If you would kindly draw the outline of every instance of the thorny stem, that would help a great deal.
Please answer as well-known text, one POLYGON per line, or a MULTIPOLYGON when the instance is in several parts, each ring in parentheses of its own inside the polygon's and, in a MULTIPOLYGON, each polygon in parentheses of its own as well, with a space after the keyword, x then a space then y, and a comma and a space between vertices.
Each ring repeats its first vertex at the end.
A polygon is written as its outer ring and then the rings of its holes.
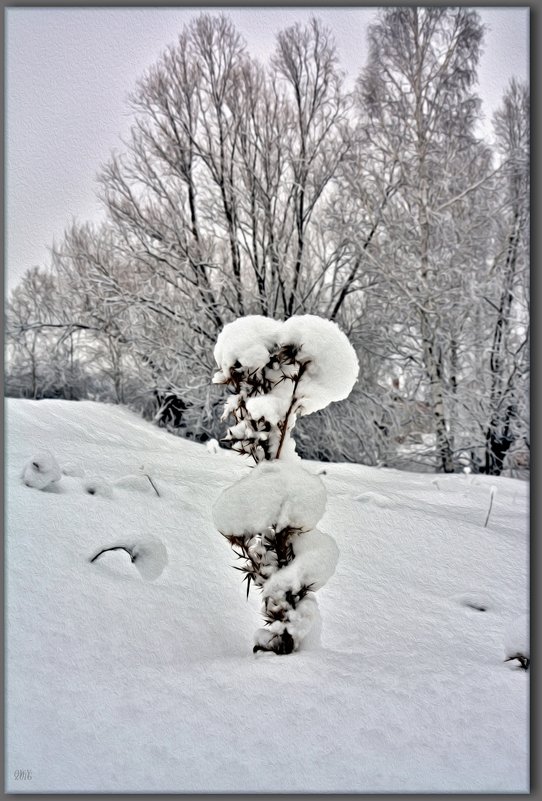
MULTIPOLYGON (((266 598, 263 612, 266 626, 280 620, 285 626, 283 631, 275 635, 268 647, 261 645, 254 645, 253 652, 271 650, 278 654, 289 654, 295 649, 295 642, 287 627, 289 612, 295 609, 307 594, 313 589, 313 585, 304 585, 296 592, 289 590, 285 593, 286 606, 275 603, 272 597, 266 598)), ((247 583, 247 599, 249 594, 251 581, 262 590, 269 576, 261 571, 263 567, 269 568, 270 564, 264 558, 254 558, 249 549, 251 541, 231 535, 224 535, 229 542, 238 559, 245 559, 246 565, 242 567, 233 566, 238 570, 245 573, 245 579, 247 583)), ((276 556, 276 565, 272 568, 273 573, 279 571, 292 560, 291 539, 300 531, 291 527, 287 527, 279 532, 273 531, 270 536, 262 536, 262 541, 267 553, 274 552, 276 556)))
MULTIPOLYGON (((268 563, 261 558, 254 558, 249 549, 252 538, 247 541, 242 538, 231 535, 223 534, 230 544, 237 558, 245 560, 246 566, 238 568, 235 564, 233 568, 245 573, 248 580, 247 598, 251 580, 261 589, 268 576, 261 574, 262 566, 269 567, 268 563)), ((270 536, 261 535, 261 541, 267 553, 275 552, 277 565, 275 570, 283 569, 292 559, 291 537, 300 531, 290 526, 278 532, 274 531, 270 536)))
POLYGON ((280 569, 288 564, 291 559, 291 553, 290 538, 293 531, 290 527, 282 531, 277 533, 275 537, 275 551, 277 555, 277 559, 278 569, 280 569))
MULTIPOLYGON (((238 423, 244 421, 253 428, 254 436, 249 435, 235 440, 233 449, 252 457, 257 464, 263 459, 258 446, 262 448, 264 461, 273 461, 279 459, 289 432, 289 423, 299 402, 297 391, 301 380, 310 362, 296 363, 297 347, 291 345, 281 348, 271 359, 268 365, 272 370, 281 369, 282 377, 275 381, 269 379, 264 369, 261 374, 254 373, 243 375, 235 364, 227 383, 231 385, 238 396, 237 407, 231 412, 238 423), (258 431, 269 431, 271 427, 267 421, 252 419, 246 408, 244 395, 247 391, 249 397, 269 394, 278 384, 287 380, 292 381, 292 396, 284 418, 278 423, 279 439, 277 448, 274 454, 269 446, 269 439, 258 439, 258 431), (284 364, 298 368, 295 376, 284 370, 284 364)), ((292 539, 300 530, 288 526, 280 531, 274 530, 247 538, 224 534, 238 559, 244 560, 244 566, 234 568, 244 572, 247 585, 247 599, 252 582, 262 590, 271 575, 287 566, 293 559, 292 539), (251 543, 261 542, 263 554, 257 547, 253 553, 251 543)), ((263 613, 266 626, 280 621, 282 628, 265 645, 255 644, 253 651, 270 650, 278 654, 290 654, 297 644, 288 628, 289 615, 313 588, 305 584, 296 592, 289 590, 280 599, 269 597, 265 599, 263 613)))
POLYGON ((298 385, 308 363, 308 362, 301 365, 297 375, 294 381, 293 390, 293 397, 284 419, 280 439, 275 459, 279 459, 283 444, 285 440, 288 427, 288 420, 291 413, 297 400, 296 396, 296 392, 298 385))

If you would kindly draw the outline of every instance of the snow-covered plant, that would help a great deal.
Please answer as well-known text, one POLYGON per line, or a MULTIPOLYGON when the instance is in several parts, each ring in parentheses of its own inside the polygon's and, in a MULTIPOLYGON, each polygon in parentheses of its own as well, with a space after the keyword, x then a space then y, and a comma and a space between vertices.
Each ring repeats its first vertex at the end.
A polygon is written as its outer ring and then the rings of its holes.
POLYGON ((153 536, 147 536, 144 538, 128 538, 128 541, 123 544, 117 544, 102 549, 90 559, 90 563, 96 562, 103 554, 118 551, 124 551, 130 558, 131 563, 135 565, 143 579, 153 581, 161 575, 168 563, 168 556, 166 547, 161 540, 153 536))
POLYGON ((232 443, 232 449, 251 458, 256 463, 251 473, 222 492, 215 503, 213 513, 216 526, 229 541, 243 565, 240 569, 246 574, 247 595, 252 582, 262 591, 264 616, 267 627, 256 632, 254 651, 262 650, 285 654, 297 649, 314 623, 318 613, 314 592, 326 583, 334 571, 339 554, 334 539, 315 528, 325 510, 326 492, 322 480, 303 468, 291 436, 297 417, 325 408, 329 403, 347 398, 356 380, 359 368, 356 355, 347 338, 335 323, 312 315, 293 316, 284 322, 260 316, 246 316, 226 325, 219 336, 213 353, 219 369, 213 381, 231 386, 234 392, 225 403, 223 419, 233 416, 234 422, 224 439, 232 443))
POLYGON ((26 486, 38 489, 43 490, 61 479, 62 474, 56 458, 48 451, 39 451, 25 464, 21 476, 23 481, 26 486))

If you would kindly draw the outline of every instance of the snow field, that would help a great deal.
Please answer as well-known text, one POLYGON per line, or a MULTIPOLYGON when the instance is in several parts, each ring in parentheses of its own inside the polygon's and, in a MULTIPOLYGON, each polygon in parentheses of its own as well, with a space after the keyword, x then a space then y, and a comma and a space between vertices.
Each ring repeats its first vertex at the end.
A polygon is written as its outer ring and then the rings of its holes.
MULTIPOLYGON (((321 644, 286 656, 251 653, 253 632, 260 624, 260 594, 253 589, 248 602, 228 544, 215 529, 211 506, 228 485, 252 473, 239 456, 176 438, 118 407, 83 402, 7 400, 6 485, 6 790, 21 791, 13 771, 32 769, 30 792, 524 792, 528 791, 528 673, 504 660, 511 645, 524 645, 528 602, 527 485, 515 480, 453 475, 433 486, 431 476, 342 464, 325 464, 327 505, 319 526, 336 540, 341 555, 333 575, 317 595, 323 627, 321 644), (53 453, 61 469, 78 459, 86 476, 98 476, 113 489, 111 497, 83 492, 81 476, 66 475, 42 491, 23 485, 21 469, 37 449, 53 453), (155 482, 161 496, 118 481, 145 471, 155 482), (140 569, 123 550, 107 553, 90 563, 98 551, 124 542, 140 552, 140 569), (484 528, 492 485, 497 487, 489 520, 484 528)), ((317 474, 322 465, 302 462, 305 469, 317 474)))

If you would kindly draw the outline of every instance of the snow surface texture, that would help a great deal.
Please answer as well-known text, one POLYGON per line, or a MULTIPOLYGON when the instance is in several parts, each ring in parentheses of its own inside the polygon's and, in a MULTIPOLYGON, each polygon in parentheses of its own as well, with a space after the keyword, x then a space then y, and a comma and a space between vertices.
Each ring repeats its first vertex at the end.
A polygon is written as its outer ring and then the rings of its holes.
POLYGON ((506 631, 505 642, 505 654, 507 658, 512 659, 519 655, 530 659, 529 624, 529 619, 528 615, 520 615, 509 623, 506 631))
MULTIPOLYGON (((250 653, 252 634, 259 624, 258 593, 247 594, 224 565, 232 551, 213 525, 210 500, 234 480, 252 472, 237 455, 221 450, 211 458, 205 446, 174 437, 118 407, 87 402, 6 400, 6 747, 6 792, 185 793, 525 793, 529 790, 528 693, 530 673, 505 660, 507 639, 526 632, 517 622, 528 613, 528 485, 513 479, 454 475, 446 478, 446 492, 436 492, 431 476, 345 464, 325 464, 328 502, 321 526, 334 533, 342 555, 333 576, 318 593, 322 618, 321 649, 299 651, 287 657, 250 653), (101 475, 116 489, 112 498, 83 493, 80 478, 64 475, 54 491, 39 492, 24 485, 19 475, 31 452, 47 448, 62 467, 77 458, 91 474, 101 475), (110 552, 89 563, 98 550, 129 539, 130 544, 158 540, 167 551, 167 564, 155 580, 145 580, 125 552, 110 552), (142 463, 159 488, 162 497, 116 486, 117 478, 138 474, 142 463), (361 503, 353 499, 373 491, 388 504, 361 503), (489 521, 484 529, 492 484, 498 487, 489 521), (32 781, 15 781, 15 770, 32 770, 32 781), (485 607, 483 612, 464 604, 463 598, 485 607)), ((309 472, 320 472, 321 464, 302 462, 309 472)))
POLYGON ((325 508, 325 489, 323 484, 296 464, 295 442, 290 438, 297 414, 309 414, 348 396, 357 378, 359 367, 354 349, 335 323, 312 315, 291 317, 284 323, 257 316, 244 317, 226 325, 219 335, 214 353, 219 370, 213 380, 231 385, 236 393, 225 402, 224 419, 233 414, 237 424, 230 427, 226 439, 232 440, 237 451, 252 457, 256 463, 267 461, 255 470, 252 476, 239 482, 221 495, 214 508, 216 526, 230 541, 239 558, 244 558, 243 570, 250 589, 251 580, 263 589, 263 612, 268 628, 256 633, 255 650, 273 650, 284 655, 297 649, 317 618, 317 604, 311 593, 333 574, 338 556, 336 545, 331 559, 329 543, 320 536, 310 536, 304 539, 305 560, 298 565, 294 543, 301 532, 310 532, 320 520, 325 508), (303 582, 307 553, 312 566, 320 562, 327 567, 314 581, 303 582), (278 571, 281 577, 269 590, 270 577, 278 571))

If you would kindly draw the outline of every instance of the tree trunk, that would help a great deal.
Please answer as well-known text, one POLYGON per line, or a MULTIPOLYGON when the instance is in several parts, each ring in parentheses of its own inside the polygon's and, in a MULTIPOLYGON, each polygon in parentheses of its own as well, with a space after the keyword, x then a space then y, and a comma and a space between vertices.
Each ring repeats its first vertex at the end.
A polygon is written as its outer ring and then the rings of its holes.
POLYGON ((506 331, 509 325, 510 312, 513 301, 513 281, 515 276, 519 245, 523 223, 518 210, 516 210, 511 233, 509 234, 504 279, 494 332, 490 360, 491 387, 490 396, 490 408, 492 416, 485 435, 485 473, 489 475, 501 475, 504 457, 513 443, 510 431, 510 421, 515 412, 515 405, 512 399, 506 399, 511 389, 504 387, 504 367, 503 358, 506 347, 506 331), (498 411, 505 405, 506 409, 502 418, 498 411))

